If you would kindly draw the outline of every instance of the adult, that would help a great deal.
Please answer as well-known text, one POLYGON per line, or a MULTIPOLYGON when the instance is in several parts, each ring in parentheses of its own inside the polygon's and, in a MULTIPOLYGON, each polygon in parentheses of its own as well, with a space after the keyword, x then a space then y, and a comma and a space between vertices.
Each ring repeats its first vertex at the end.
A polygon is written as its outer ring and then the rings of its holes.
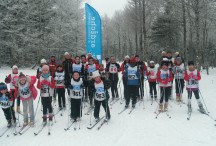
POLYGON ((127 77, 126 72, 130 64, 130 58, 127 54, 127 56, 125 56, 124 61, 121 65, 120 70, 122 73, 122 77, 124 89, 124 98, 127 98, 127 77))
POLYGON ((112 99, 114 100, 115 98, 119 98, 119 96, 117 86, 119 78, 118 77, 118 73, 120 70, 120 65, 116 62, 115 57, 112 56, 110 59, 110 62, 107 64, 106 71, 107 72, 109 73, 109 78, 111 81, 111 85, 112 99))
POLYGON ((73 61, 72 60, 70 55, 67 51, 66 53, 65 51, 64 56, 65 57, 63 62, 62 63, 63 69, 64 67, 65 79, 65 89, 66 87, 69 95, 70 93, 68 87, 69 87, 71 80, 72 66, 73 61))
POLYGON ((36 78, 39 79, 42 73, 42 66, 47 64, 47 61, 45 59, 41 59, 40 64, 40 65, 37 70, 36 73, 36 78))
MULTIPOLYGON (((141 59, 140 61, 139 55, 136 55, 135 58, 136 62, 136 66, 137 66, 139 70, 141 75, 139 80, 140 84, 139 83, 140 87, 138 88, 140 88, 140 99, 143 99, 144 93, 144 72, 145 72, 147 68, 145 64, 141 59)), ((138 96, 139 98, 139 95, 137 95, 138 96)))
POLYGON ((48 64, 50 70, 50 74, 53 78, 55 75, 56 68, 57 66, 56 59, 54 55, 53 54, 50 58, 50 62, 48 64))

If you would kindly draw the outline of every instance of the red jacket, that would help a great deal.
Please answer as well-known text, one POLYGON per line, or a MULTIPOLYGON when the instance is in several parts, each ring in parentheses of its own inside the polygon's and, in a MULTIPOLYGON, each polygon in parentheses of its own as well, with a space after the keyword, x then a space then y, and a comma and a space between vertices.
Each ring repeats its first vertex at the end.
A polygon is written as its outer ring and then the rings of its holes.
MULTIPOLYGON (((51 77, 51 81, 49 85, 50 88, 55 88, 55 82, 53 77, 51 77)), ((39 89, 43 88, 42 87, 41 83, 40 78, 37 83, 37 88, 39 89)))
POLYGON ((160 69, 157 73, 157 81, 159 82, 159 86, 164 87, 171 87, 172 85, 172 83, 171 83, 173 79, 173 76, 171 71, 169 71, 169 77, 167 77, 164 79, 161 78, 161 71, 160 69))
POLYGON ((56 66, 57 68, 57 63, 55 61, 51 62, 53 61, 49 62, 49 64, 48 64, 51 76, 54 77, 55 76, 56 66))

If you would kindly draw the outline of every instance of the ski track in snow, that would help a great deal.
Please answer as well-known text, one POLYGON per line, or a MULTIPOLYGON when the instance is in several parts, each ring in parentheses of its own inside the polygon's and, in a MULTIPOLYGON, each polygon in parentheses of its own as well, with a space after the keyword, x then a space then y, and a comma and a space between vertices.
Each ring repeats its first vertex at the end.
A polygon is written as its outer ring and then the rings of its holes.
MULTIPOLYGON (((154 113, 158 104, 155 102, 151 106, 151 102, 146 99, 147 97, 145 92, 145 109, 143 109, 143 104, 136 103, 136 109, 129 115, 128 113, 131 107, 131 102, 130 104, 130 108, 119 115, 118 114, 124 107, 124 103, 120 105, 120 100, 112 106, 111 113, 111 119, 108 124, 106 122, 98 132, 97 128, 101 122, 91 130, 86 129, 88 128, 90 119, 90 115, 84 115, 85 111, 87 111, 88 107, 83 109, 83 115, 81 119, 81 130, 78 129, 79 125, 77 123, 77 130, 74 132, 74 124, 69 130, 65 132, 64 128, 67 127, 69 105, 64 113, 63 117, 59 114, 55 117, 57 122, 52 127, 50 136, 48 136, 48 126, 36 137, 33 133, 38 131, 42 123, 42 118, 41 105, 39 105, 36 117, 36 121, 39 120, 36 124, 34 128, 30 128, 27 132, 22 135, 16 135, 18 136, 11 135, 9 138, 5 135, 9 134, 9 130, 3 137, 0 137, 0 146, 9 146, 14 145, 19 146, 28 145, 35 146, 44 145, 48 146, 59 145, 69 146, 67 145, 100 146, 118 146, 122 145, 126 146, 130 146, 134 145, 139 146, 159 146, 157 145, 166 146, 211 146, 216 146, 216 126, 214 126, 215 122, 205 115, 201 114, 197 111, 198 105, 193 95, 192 100, 192 106, 193 110, 191 118, 188 122, 187 117, 187 107, 184 103, 181 107, 172 101, 170 100, 169 113, 172 118, 170 120, 165 113, 161 113, 158 117, 158 119, 155 119, 156 114, 154 113)), ((205 71, 202 72, 202 79, 200 83, 200 89, 206 103, 207 107, 210 112, 210 115, 216 118, 216 111, 215 107, 216 101, 215 93, 216 85, 216 69, 210 71, 210 76, 206 75, 205 71)), ((12 71, 9 69, 4 69, 0 68, 0 81, 4 81, 4 78, 12 71)), ((0 110, 0 129, 4 128, 7 124, 4 116, 2 110, 0 110)), ((26 70, 20 70, 25 74, 32 75, 36 75, 36 70, 24 69, 26 70)), ((183 98, 184 102, 187 102, 187 94, 185 89, 184 91, 183 98)), ((105 115, 102 106, 100 116, 105 115)), ((20 116, 20 122, 22 127, 23 122, 22 116, 20 116)), ((34 103, 34 108, 36 108, 38 97, 34 103)), ((54 108, 55 113, 57 110, 58 104, 54 108)), ((94 119, 92 116, 92 123, 94 123, 94 119)), ((175 89, 172 94, 175 95, 175 89)), ((148 83, 146 84, 148 89, 148 83)), ((122 84, 121 87, 123 92, 122 84)))

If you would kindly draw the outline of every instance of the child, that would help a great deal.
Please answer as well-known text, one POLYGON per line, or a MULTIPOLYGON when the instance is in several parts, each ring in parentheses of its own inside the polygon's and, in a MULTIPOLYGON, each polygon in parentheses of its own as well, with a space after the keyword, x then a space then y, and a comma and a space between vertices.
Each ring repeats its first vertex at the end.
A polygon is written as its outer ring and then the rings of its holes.
POLYGON ((49 70, 49 66, 45 65, 43 65, 42 69, 42 73, 39 79, 37 84, 37 88, 40 89, 41 94, 41 98, 43 107, 43 125, 46 125, 47 121, 47 108, 49 112, 49 121, 52 122, 53 116, 53 110, 52 106, 51 102, 52 104, 53 89, 55 88, 55 84, 54 80, 52 76, 50 76, 49 70))
POLYGON ((63 68, 63 66, 62 65, 58 65, 55 73, 55 79, 54 77, 55 81, 56 91, 58 95, 58 99, 59 109, 61 110, 66 107, 65 104, 65 87, 64 83, 65 77, 64 79, 65 74, 63 68))
POLYGON ((161 95, 160 99, 159 108, 159 112, 167 111, 168 109, 168 103, 169 97, 171 93, 172 82, 173 78, 172 73, 169 69, 168 67, 169 63, 165 57, 161 64, 161 69, 158 71, 157 75, 157 79, 159 83, 160 89, 160 97, 161 95), (165 103, 163 107, 163 102, 165 98, 165 103))
MULTIPOLYGON (((5 81, 7 84, 10 83, 10 90, 13 101, 14 99, 12 107, 14 108, 15 100, 15 95, 14 97, 15 89, 15 85, 17 81, 18 75, 18 68, 15 64, 12 68, 12 74, 9 74, 5 79, 5 81)), ((16 110, 19 114, 20 112, 20 97, 17 97, 17 108, 16 110)))
MULTIPOLYGON (((89 80, 89 82, 92 78, 92 73, 100 68, 99 67, 98 65, 94 63, 94 59, 91 57, 88 58, 88 63, 85 67, 85 79, 89 80)), ((93 98, 94 94, 93 96, 94 93, 92 91, 94 90, 92 89, 88 86, 88 87, 87 89, 90 102, 90 106, 92 109, 93 105, 93 98)))
POLYGON ((36 74, 36 78, 39 79, 42 73, 42 66, 47 64, 46 60, 45 59, 41 59, 40 63, 41 63, 39 68, 37 70, 36 74))
POLYGON ((34 126, 35 118, 34 112, 33 99, 36 99, 37 95, 37 91, 34 86, 34 85, 36 81, 36 77, 31 76, 33 77, 26 76, 21 72, 19 76, 18 81, 16 85, 15 97, 17 97, 19 94, 21 101, 22 99, 23 107, 23 114, 24 122, 23 126, 27 126, 28 124, 33 127, 34 126), (28 111, 30 115, 30 123, 28 123, 28 111))
POLYGON ((156 101, 157 99, 157 91, 156 86, 157 76, 157 72, 158 70, 155 66, 155 65, 154 61, 150 61, 150 64, 147 70, 146 74, 148 77, 149 86, 150 90, 150 95, 153 102, 153 97, 156 101), (154 95, 153 93, 154 90, 154 95))
POLYGON ((201 80, 201 78, 200 71, 196 70, 194 64, 194 62, 193 61, 189 61, 188 64, 188 69, 186 72, 185 70, 184 79, 186 82, 186 89, 188 93, 188 112, 192 112, 191 104, 192 92, 194 93, 195 97, 197 100, 199 108, 201 113, 206 113, 205 109, 204 109, 199 96, 199 80, 201 80))
POLYGON ((104 65, 103 64, 99 64, 99 72, 102 78, 106 78, 106 73, 105 72, 104 65))
POLYGON ((177 57, 176 59, 176 63, 174 67, 173 68, 173 72, 175 79, 176 96, 176 100, 177 102, 181 102, 182 101, 182 97, 184 86, 184 72, 185 68, 183 62, 182 64, 182 60, 181 57, 177 57))
POLYGON ((125 73, 127 78, 127 96, 125 97, 126 99, 126 103, 125 108, 128 108, 130 102, 130 98, 132 98, 132 108, 135 108, 135 105, 137 101, 137 96, 139 93, 139 89, 140 83, 139 78, 140 80, 140 71, 138 67, 136 65, 136 61, 134 57, 130 59, 130 64, 125 73))
POLYGON ((73 121, 77 121, 81 118, 82 114, 82 106, 81 104, 83 96, 82 87, 83 89, 83 80, 80 76, 79 72, 75 71, 73 72, 73 76, 71 80, 71 85, 68 87, 70 87, 71 109, 71 119, 75 120, 73 121))
POLYGON ((106 68, 106 72, 110 73, 109 74, 109 81, 110 79, 112 83, 111 88, 112 96, 112 100, 116 99, 114 98, 119 98, 118 90, 117 88, 119 77, 118 78, 118 73, 120 70, 120 65, 116 62, 115 57, 112 56, 110 59, 110 61, 107 65, 106 68))
POLYGON ((106 120, 110 120, 111 117, 110 114, 108 103, 109 98, 108 89, 109 89, 111 85, 111 81, 109 80, 102 79, 104 80, 102 80, 98 71, 94 71, 96 72, 93 72, 93 77, 94 79, 89 83, 91 87, 94 91, 92 92, 95 92, 95 101, 94 116, 97 122, 97 120, 99 120, 100 105, 102 104, 103 107, 106 113, 106 120))
POLYGON ((77 56, 75 57, 75 61, 72 65, 72 75, 74 71, 75 72, 79 72, 81 77, 85 76, 84 75, 84 65, 80 62, 80 58, 81 57, 77 56))
POLYGON ((10 95, 10 94, 7 90, 7 85, 5 83, 1 82, 0 85, 0 106, 2 109, 4 113, 6 119, 8 123, 7 126, 8 128, 12 126, 12 123, 16 124, 14 123, 16 123, 16 119, 14 110, 12 109, 13 99, 10 95))

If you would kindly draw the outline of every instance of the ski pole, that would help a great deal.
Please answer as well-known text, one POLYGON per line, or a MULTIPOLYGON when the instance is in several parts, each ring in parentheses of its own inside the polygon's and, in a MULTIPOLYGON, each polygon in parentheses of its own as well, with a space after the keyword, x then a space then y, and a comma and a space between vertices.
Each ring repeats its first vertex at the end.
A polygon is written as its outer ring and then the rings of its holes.
POLYGON ((34 115, 34 119, 35 119, 37 112, 37 111, 41 97, 40 95, 38 101, 36 108, 35 114, 34 115))

